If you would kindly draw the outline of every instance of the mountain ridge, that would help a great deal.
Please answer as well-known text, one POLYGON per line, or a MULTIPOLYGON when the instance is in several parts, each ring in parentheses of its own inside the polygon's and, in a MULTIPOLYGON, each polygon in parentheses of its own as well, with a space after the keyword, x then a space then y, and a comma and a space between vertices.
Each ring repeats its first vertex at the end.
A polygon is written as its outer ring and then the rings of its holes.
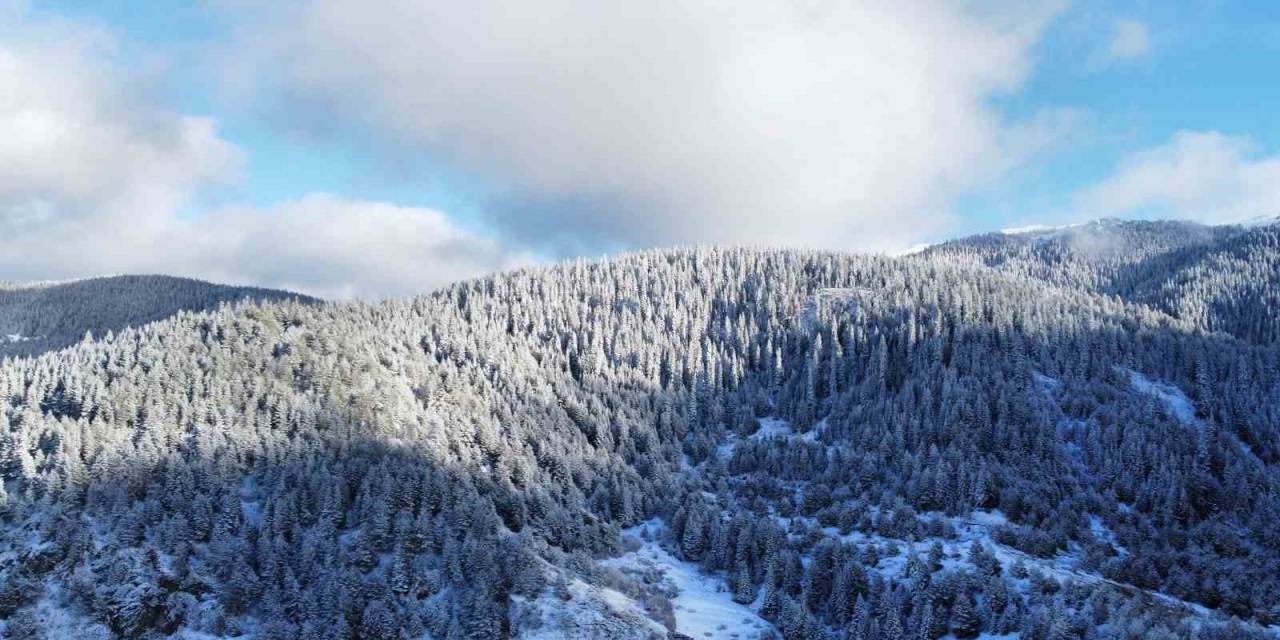
MULTIPOLYGON (((1273 524, 1280 511, 1280 378, 1277 343, 1210 327, 1273 311, 1268 298, 1214 316, 1167 313, 1136 288, 1131 299, 1109 291, 1124 270, 1076 256, 1075 269, 1059 279, 1034 277, 1045 254, 1017 247, 1018 269, 980 245, 899 258, 816 251, 705 248, 649 251, 484 276, 406 300, 319 304, 290 300, 182 313, 58 351, 0 364, 0 489, 0 616, 23 631, 42 625, 73 635, 290 638, 655 637, 655 631, 776 634, 789 639, 943 637, 1272 639, 1280 548, 1273 524)), ((1274 250, 1265 235, 1167 263, 1216 273, 1218 254, 1266 268, 1274 250)), ((1189 300, 1238 288, 1233 280, 1208 277, 1190 282, 1189 300)), ((1133 236, 1138 246, 1184 246, 1183 239, 1133 236)))
POLYGON ((160 275, 117 275, 55 281, 0 284, 0 357, 36 354, 65 347, 81 339, 87 333, 100 337, 108 332, 155 321, 179 312, 208 310, 225 303, 237 303, 245 300, 264 301, 295 299, 306 302, 317 302, 315 298, 285 291, 260 288, 217 284, 195 279, 160 275))

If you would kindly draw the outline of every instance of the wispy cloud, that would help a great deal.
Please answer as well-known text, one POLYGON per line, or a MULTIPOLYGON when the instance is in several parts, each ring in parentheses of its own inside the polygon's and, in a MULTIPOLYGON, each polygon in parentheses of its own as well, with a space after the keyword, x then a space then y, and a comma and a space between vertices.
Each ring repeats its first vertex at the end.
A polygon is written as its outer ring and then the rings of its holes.
POLYGON ((1260 154, 1251 139, 1212 132, 1180 131, 1167 144, 1134 153, 1125 158, 1111 177, 1076 195, 1077 209, 1090 216, 1146 215, 1190 219, 1211 223, 1227 223, 1280 214, 1280 156, 1260 154))
POLYGON ((1113 21, 1109 36, 1090 58, 1090 69, 1098 71, 1122 64, 1148 58, 1153 51, 1148 25, 1140 21, 1126 18, 1118 18, 1113 21))

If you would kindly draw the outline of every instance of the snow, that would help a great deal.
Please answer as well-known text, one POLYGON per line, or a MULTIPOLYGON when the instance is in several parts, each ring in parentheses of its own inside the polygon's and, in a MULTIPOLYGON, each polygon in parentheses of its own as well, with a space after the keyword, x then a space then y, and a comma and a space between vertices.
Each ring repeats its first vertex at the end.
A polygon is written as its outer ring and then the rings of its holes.
MULTIPOLYGON (((970 546, 976 541, 993 554, 1007 575, 1012 566, 1020 560, 1030 572, 1038 572, 1064 583, 1072 581, 1083 584, 1106 584, 1129 591, 1140 591, 1168 605, 1185 609, 1202 616, 1211 616, 1212 612, 1201 605, 1181 600, 1167 594, 1149 591, 1108 579, 1097 573, 1079 570, 1077 566, 1081 553, 1078 544, 1068 551, 1051 558, 1039 558, 996 542, 993 535, 994 529, 1009 522, 1006 516, 998 510, 975 511, 966 517, 950 518, 957 536, 953 539, 926 538, 922 540, 910 541, 857 531, 842 535, 834 528, 823 528, 822 532, 827 536, 848 543, 873 544, 882 550, 896 546, 897 552, 881 556, 874 570, 886 577, 901 577, 907 560, 912 553, 926 554, 935 540, 942 546, 944 554, 942 564, 945 569, 954 570, 969 568, 967 559, 970 546)), ((1096 537, 1111 542, 1122 555, 1128 552, 1115 542, 1114 534, 1097 516, 1090 516, 1090 527, 1096 537)), ((1029 593, 1032 588, 1029 578, 1012 580, 1013 587, 1024 594, 1029 593)), ((1014 636, 987 635, 982 637, 995 639, 1014 636)), ((779 519, 788 523, 797 518, 779 519)))
POLYGON ((696 565, 678 559, 662 548, 655 540, 665 528, 663 521, 655 519, 623 531, 641 541, 641 548, 617 558, 606 560, 602 564, 624 570, 629 569, 641 571, 656 569, 662 573, 663 584, 675 587, 678 594, 671 598, 676 622, 676 631, 696 639, 723 639, 752 640, 773 626, 762 618, 749 606, 733 602, 727 583, 722 577, 704 574, 696 565))
POLYGON ((1109 221, 1104 219, 1083 223, 1076 223, 1061 225, 1055 225, 1035 224, 1001 229, 1000 233, 1007 236, 1018 235, 1037 235, 1042 236, 1041 241, 1060 236, 1082 227, 1090 227, 1107 226, 1109 221))
MULTIPOLYGON (((827 424, 825 418, 813 424, 808 431, 797 434, 789 421, 775 417, 767 417, 759 419, 759 428, 746 439, 754 441, 760 441, 772 438, 793 438, 806 442, 817 442, 818 437, 826 428, 827 424)), ((729 460, 732 456, 734 447, 741 441, 737 434, 730 432, 726 438, 716 447, 714 455, 717 460, 729 460)), ((829 454, 835 447, 828 447, 829 454)))
POLYGON ((173 637, 182 640, 223 640, 225 636, 220 636, 189 629, 183 628, 176 631, 173 637))
POLYGON ((1004 235, 1018 235, 1060 230, 1068 227, 1066 226, 1059 226, 1039 224, 1025 225, 1027 226, 1005 228, 1000 230, 1000 233, 1004 235))
POLYGON ((1060 387, 1061 383, 1058 379, 1037 372, 1033 373, 1033 378, 1035 382, 1040 388, 1046 392, 1051 392, 1060 387))
POLYGON ((23 342, 28 341, 33 339, 32 337, 24 336, 20 334, 6 334, 4 337, 6 342, 13 343, 23 342))
POLYGON ((643 609, 636 601, 613 589, 591 585, 577 578, 567 581, 568 600, 562 600, 555 596, 553 589, 547 589, 537 599, 531 600, 518 595, 512 595, 513 607, 514 637, 524 640, 598 640, 608 638, 660 639, 668 636, 665 627, 647 616, 643 609))
POLYGON ((865 287, 827 287, 816 290, 812 297, 799 311, 796 318, 799 326, 806 331, 812 331, 819 316, 819 308, 838 308, 842 306, 847 307, 856 303, 865 296, 876 294, 873 290, 865 287))
POLYGON ((1136 391, 1154 397, 1162 403, 1168 412, 1184 424, 1197 426, 1201 423, 1195 414, 1194 405, 1181 390, 1171 384, 1150 379, 1138 372, 1130 369, 1119 368, 1129 375, 1131 385, 1136 391))
POLYGON ((256 498, 257 491, 256 482, 250 475, 244 478, 240 491, 241 506, 242 514, 246 522, 256 527, 261 525, 261 502, 256 498))
POLYGON ((1117 538, 1113 531, 1096 515, 1091 515, 1089 519, 1089 526, 1091 534, 1098 540, 1111 545, 1122 556, 1128 554, 1128 550, 1118 542, 1117 538))
MULTIPOLYGON (((975 511, 969 518, 955 520, 959 542, 953 546, 944 543, 944 548, 949 556, 955 551, 967 550, 969 544, 975 539, 992 551, 1006 571, 1017 561, 1022 560, 1029 571, 1038 571, 1062 582, 1073 581, 1085 584, 1106 584, 1128 591, 1140 591, 1168 605, 1190 611, 1201 617, 1214 617, 1214 612, 1201 605, 1183 600, 1167 594, 1143 589, 1109 579, 1093 572, 1082 571, 1076 568, 1080 551, 1077 545, 1070 551, 1048 559, 1038 558, 994 542, 990 530, 992 526, 1007 522, 999 511, 989 512, 975 511)), ((1114 535, 1097 516, 1090 516, 1090 527, 1094 535, 1111 542, 1121 554, 1128 552, 1115 541, 1114 535)), ((1015 586, 1025 592, 1027 588, 1027 580, 1015 580, 1015 586)))
POLYGON ((1183 600, 1171 595, 1156 591, 1144 591, 1148 594, 1166 604, 1190 610, 1198 616, 1205 618, 1215 618, 1219 613, 1208 608, 1200 604, 1183 600))
POLYGON ((1076 581, 1084 583, 1096 583, 1104 580, 1097 574, 1080 572, 1074 568, 1080 556, 1078 549, 1049 558, 1038 558, 1016 549, 999 544, 994 540, 992 529, 1008 522, 1004 515, 997 511, 975 511, 966 519, 958 519, 954 521, 957 533, 956 551, 966 553, 972 542, 976 541, 991 551, 1006 571, 1020 559, 1031 570, 1036 570, 1062 581, 1076 581))
POLYGON ((918 243, 905 248, 899 249, 895 251, 891 251, 887 254, 892 257, 900 257, 914 255, 922 253, 932 247, 937 245, 939 243, 918 243))
POLYGON ((974 511, 970 516, 969 521, 982 526, 993 527, 1008 524, 1008 519, 999 509, 987 511, 974 511))
POLYGON ((826 419, 821 420, 814 424, 809 430, 796 435, 790 422, 776 417, 768 417, 759 420, 760 428, 750 436, 750 440, 761 440, 780 437, 793 437, 808 442, 815 442, 817 438, 826 427, 826 419))
POLYGON ((40 628, 45 632, 45 638, 82 638, 87 640, 96 639, 106 640, 112 636, 111 632, 103 625, 79 613, 60 604, 63 599, 60 586, 52 580, 45 580, 45 591, 32 607, 40 628))
POLYGON ((774 417, 767 417, 759 420, 759 429, 749 437, 753 440, 761 440, 774 437, 782 437, 789 436, 793 433, 790 422, 774 417))
POLYGON ((724 441, 717 446, 714 454, 717 460, 728 460, 732 455, 733 448, 738 443, 738 436, 734 433, 730 432, 724 441))

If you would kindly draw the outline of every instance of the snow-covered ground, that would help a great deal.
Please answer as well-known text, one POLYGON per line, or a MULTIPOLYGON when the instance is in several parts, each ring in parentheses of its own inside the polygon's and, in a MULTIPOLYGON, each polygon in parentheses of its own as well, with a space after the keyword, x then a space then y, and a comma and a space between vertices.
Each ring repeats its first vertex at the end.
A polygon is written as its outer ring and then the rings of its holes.
POLYGON ((4 342, 15 343, 28 341, 33 339, 33 338, 19 334, 7 334, 3 336, 4 342))
POLYGON ((1128 550, 1122 545, 1118 541, 1114 532, 1096 515, 1091 515, 1089 521, 1090 530, 1092 535, 1098 540, 1111 545, 1122 556, 1128 554, 1128 550))
POLYGON ((807 442, 816 442, 818 437, 828 426, 825 418, 813 424, 808 430, 797 434, 789 421, 774 417, 759 419, 760 428, 748 438, 755 440, 761 440, 771 438, 794 438, 807 442))
POLYGON ((751 607, 734 602, 723 577, 704 574, 696 565, 678 559, 662 548, 656 541, 666 526, 661 520, 651 520, 623 532, 640 540, 640 549, 601 563, 623 571, 642 572, 655 568, 662 573, 664 585, 676 587, 677 595, 671 599, 673 605, 677 632, 699 640, 715 640, 719 639, 754 640, 764 631, 773 629, 772 625, 758 616, 751 607))
POLYGON ((1047 393, 1050 393, 1056 390, 1061 386, 1061 382, 1057 379, 1037 372, 1033 373, 1033 378, 1038 387, 1043 391, 1047 393))
POLYGON ((767 417, 759 420, 759 429, 749 437, 753 440, 761 440, 774 437, 784 437, 792 435, 793 431, 790 422, 774 417, 767 417))
POLYGON ((1153 380, 1132 369, 1118 368, 1128 374, 1132 387, 1139 392, 1152 396, 1159 400, 1169 413, 1185 424, 1193 426, 1199 426, 1200 422, 1195 413, 1194 404, 1180 389, 1169 383, 1153 380))
MULTIPOLYGON (((973 569, 968 560, 969 549, 975 541, 992 553, 1008 577, 1013 566, 1020 561, 1030 572, 1036 572, 1063 582, 1074 582, 1082 584, 1106 584, 1131 592, 1141 592, 1169 606, 1183 609, 1205 618, 1218 618, 1216 614, 1200 604, 1185 601, 1164 593, 1150 591, 1113 581, 1095 572, 1081 570, 1078 565, 1082 552, 1078 544, 1052 558, 1039 558, 994 541, 994 529, 1009 522, 999 510, 973 512, 969 516, 949 519, 957 534, 954 539, 937 539, 944 553, 941 563, 943 568, 952 570, 973 569)), ((911 541, 857 531, 842 535, 836 528, 827 527, 821 530, 827 537, 859 545, 874 544, 882 554, 873 570, 888 578, 902 578, 910 554, 927 555, 935 539, 911 541)), ((1090 518, 1090 528, 1095 536, 1112 542, 1122 555, 1129 552, 1114 542, 1114 534, 1097 516, 1090 518)), ((1025 595, 1034 588, 1029 578, 1011 579, 1012 587, 1025 595)), ((813 518, 778 518, 778 523, 789 529, 792 520, 804 520, 811 526, 817 527, 813 518)), ((985 635, 979 637, 991 639, 1015 636, 985 635)))
POLYGON ((1032 224, 1027 226, 1005 228, 1000 230, 1001 235, 1018 235, 1056 231, 1069 228, 1075 225, 1056 225, 1032 224))
MULTIPOLYGON (((1096 572, 1081 569, 1079 565, 1085 551, 1078 543, 1071 543, 1068 549, 1051 558, 1039 558, 995 541, 995 529, 1010 523, 999 510, 977 511, 963 517, 947 518, 957 534, 951 539, 938 539, 945 553, 941 563, 944 568, 972 570, 968 560, 970 546, 975 542, 986 548, 998 561, 1007 575, 1015 564, 1021 563, 1032 573, 1054 578, 1059 581, 1093 585, 1106 584, 1131 593, 1140 592, 1171 607, 1182 609, 1206 618, 1220 618, 1217 614, 1198 604, 1181 600, 1170 595, 1116 582, 1096 572)), ((934 539, 910 541, 859 531, 843 534, 833 527, 821 528, 812 517, 782 517, 774 515, 775 519, 785 530, 791 530, 792 521, 803 520, 809 530, 820 528, 826 537, 857 544, 874 544, 881 555, 874 569, 886 577, 900 578, 912 553, 927 555, 934 539)), ((1170 384, 1150 379, 1124 368, 1135 390, 1156 397, 1171 415, 1186 424, 1199 426, 1193 403, 1181 390, 1170 384)), ((815 441, 826 425, 821 421, 805 433, 796 433, 789 422, 776 418, 760 419, 760 428, 746 439, 784 438, 815 441)), ((1096 539, 1110 543, 1121 556, 1129 553, 1102 519, 1092 514, 1089 518, 1089 530, 1096 539)), ((1050 398, 1061 386, 1061 381, 1037 372, 1034 377, 1035 385, 1050 398)), ((654 543, 647 543, 636 555, 656 552, 663 561, 682 564, 664 552, 654 543), (654 552, 646 551, 652 545, 654 552)), ((1025 594, 1036 588, 1028 578, 1012 579, 1012 587, 1025 594)), ((727 457, 740 439, 732 436, 717 451, 721 458, 727 457)), ((1016 637, 987 634, 980 637, 992 640, 1016 637)), ((720 593, 726 603, 733 604, 726 593, 720 593)), ((698 576, 696 568, 689 566, 694 576, 698 576)), ((1073 428, 1082 428, 1084 423, 1076 423, 1073 428)))
POLYGON ((240 495, 242 514, 246 522, 256 526, 260 525, 261 521, 261 503, 257 493, 256 480, 251 476, 246 476, 243 481, 240 491, 240 495))
POLYGON ((566 599, 559 597, 550 588, 534 601, 517 595, 513 596, 513 610, 514 636, 523 640, 661 640, 667 637, 667 630, 659 623, 649 618, 638 603, 616 590, 591 585, 575 578, 566 584, 566 599))
MULTIPOLYGON (((772 438, 793 438, 807 442, 816 442, 819 436, 826 428, 826 422, 825 418, 812 426, 809 430, 802 433, 796 433, 790 421, 775 417, 767 417, 759 419, 759 428, 746 439, 756 441, 772 438)), ((731 433, 717 446, 715 454, 716 458, 722 460, 728 460, 732 455, 734 446, 742 440, 735 434, 731 433)))
MULTIPOLYGON (((26 613, 34 617, 34 626, 43 632, 45 638, 74 638, 88 640, 107 640, 113 636, 105 626, 60 605, 60 587, 54 581, 45 581, 45 592, 26 613)), ((8 624, 9 620, 0 619, 0 637, 10 638, 8 624)))

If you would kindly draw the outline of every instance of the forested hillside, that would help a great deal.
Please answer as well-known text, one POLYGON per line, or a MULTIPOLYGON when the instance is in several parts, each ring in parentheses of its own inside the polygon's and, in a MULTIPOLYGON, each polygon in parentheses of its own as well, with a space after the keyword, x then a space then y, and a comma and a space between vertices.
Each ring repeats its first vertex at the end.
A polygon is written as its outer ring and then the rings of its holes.
POLYGON ((1280 317, 1274 312, 1280 304, 1280 289, 1273 285, 1280 279, 1280 218, 1248 226, 1206 226, 1188 222, 1103 220, 1077 226, 1018 233, 996 233, 962 239, 929 248, 926 253, 986 266, 1063 286, 1110 294, 1193 321, 1199 327, 1263 343, 1280 339, 1280 317))
POLYGON ((101 337, 107 333, 165 318, 181 310, 200 311, 213 309, 224 303, 244 300, 275 301, 293 298, 309 302, 313 299, 288 292, 257 288, 225 286, 191 279, 162 276, 114 276, 55 283, 0 283, 0 357, 36 354, 70 345, 80 340, 88 333, 101 337))
POLYGON ((652 251, 485 277, 413 299, 371 304, 243 303, 170 317, 0 365, 0 618, 9 637, 530 638, 784 637, 788 639, 1085 638, 1274 638, 1280 614, 1280 348, 1276 339, 1277 227, 1207 228, 1168 223, 1109 223, 1073 233, 976 237, 903 258, 753 249, 652 251))

